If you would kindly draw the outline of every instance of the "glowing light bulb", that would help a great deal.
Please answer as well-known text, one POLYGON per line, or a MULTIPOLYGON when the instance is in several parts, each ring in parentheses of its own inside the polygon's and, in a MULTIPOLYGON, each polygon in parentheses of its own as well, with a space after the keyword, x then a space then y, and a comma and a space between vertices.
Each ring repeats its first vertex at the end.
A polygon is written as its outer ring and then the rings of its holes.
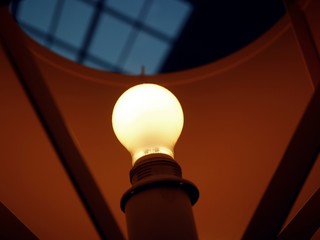
POLYGON ((149 154, 160 153, 174 157, 174 146, 182 131, 184 121, 182 108, 178 100, 170 91, 163 87, 155 84, 148 84, 137 85, 129 89, 122 94, 114 106, 112 117, 112 123, 114 131, 118 139, 122 144, 131 154, 133 164, 141 157, 149 154))

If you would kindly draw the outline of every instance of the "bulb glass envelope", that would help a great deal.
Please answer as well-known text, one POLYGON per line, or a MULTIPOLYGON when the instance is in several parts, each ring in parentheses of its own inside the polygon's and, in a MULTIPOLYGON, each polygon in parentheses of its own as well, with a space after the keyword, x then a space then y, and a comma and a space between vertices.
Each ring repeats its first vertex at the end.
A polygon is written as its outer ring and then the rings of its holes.
POLYGON ((155 84, 148 84, 135 85, 123 93, 117 101, 113 110, 112 123, 114 131, 118 139, 122 144, 131 154, 133 164, 140 158, 146 155, 157 153, 165 154, 174 157, 174 146, 182 131, 184 119, 182 108, 178 100, 170 91, 163 87, 155 84))

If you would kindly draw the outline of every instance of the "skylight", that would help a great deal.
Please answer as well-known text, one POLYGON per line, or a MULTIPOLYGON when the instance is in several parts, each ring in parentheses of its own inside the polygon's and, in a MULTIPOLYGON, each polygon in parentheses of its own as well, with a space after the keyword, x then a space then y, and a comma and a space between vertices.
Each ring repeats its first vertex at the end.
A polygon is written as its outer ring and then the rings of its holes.
POLYGON ((62 56, 93 68, 128 74, 140 74, 141 65, 145 67, 146 74, 157 74, 171 49, 172 45, 179 36, 192 11, 192 6, 189 2, 181 0, 77 0, 23 0, 21 1, 13 1, 11 8, 13 13, 23 30, 36 41, 62 56))

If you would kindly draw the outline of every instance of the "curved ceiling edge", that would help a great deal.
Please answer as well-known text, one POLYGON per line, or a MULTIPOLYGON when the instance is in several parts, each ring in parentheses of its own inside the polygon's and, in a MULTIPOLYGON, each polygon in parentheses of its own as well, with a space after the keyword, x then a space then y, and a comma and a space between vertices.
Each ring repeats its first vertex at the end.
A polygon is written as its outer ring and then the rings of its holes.
POLYGON ((81 79, 93 81, 100 84, 124 87, 129 87, 133 85, 145 82, 156 82, 165 86, 185 84, 206 79, 211 76, 214 76, 235 67, 244 62, 250 59, 269 46, 288 30, 290 25, 287 15, 284 15, 276 24, 254 41, 241 49, 221 59, 205 65, 182 71, 169 73, 164 73, 156 75, 127 75, 116 73, 93 69, 79 64, 62 57, 39 44, 25 34, 25 39, 28 46, 32 53, 38 60, 43 61, 62 71, 80 78, 81 79))

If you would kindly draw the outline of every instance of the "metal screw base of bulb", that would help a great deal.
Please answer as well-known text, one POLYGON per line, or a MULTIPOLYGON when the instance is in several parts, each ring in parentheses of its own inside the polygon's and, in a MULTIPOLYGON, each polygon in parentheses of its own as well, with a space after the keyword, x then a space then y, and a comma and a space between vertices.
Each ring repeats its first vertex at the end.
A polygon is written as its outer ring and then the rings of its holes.
POLYGON ((143 180, 154 178, 159 178, 159 176, 176 177, 181 178, 182 176, 181 167, 177 163, 177 162, 163 154, 151 154, 153 155, 148 155, 144 158, 139 159, 133 167, 130 172, 130 181, 133 185, 143 180))
POLYGON ((178 163, 167 155, 159 154, 152 154, 138 160, 130 172, 130 179, 132 186, 123 196, 121 200, 121 208, 126 214, 128 229, 128 235, 130 240, 147 239, 159 240, 164 239, 168 240, 173 239, 193 239, 197 239, 196 230, 192 211, 192 207, 197 201, 199 196, 199 192, 197 188, 193 183, 182 178, 181 168, 178 163))
POLYGON ((152 187, 152 188, 161 186, 172 187, 178 187, 183 190, 189 195, 192 206, 196 203, 199 197, 199 192, 196 186, 191 182, 182 178, 182 173, 181 168, 177 162, 168 156, 163 154, 152 154, 144 157, 138 160, 133 167, 130 172, 130 182, 132 183, 132 187, 124 194, 121 200, 121 208, 125 213, 125 206, 127 201, 134 195, 140 192, 152 187))

